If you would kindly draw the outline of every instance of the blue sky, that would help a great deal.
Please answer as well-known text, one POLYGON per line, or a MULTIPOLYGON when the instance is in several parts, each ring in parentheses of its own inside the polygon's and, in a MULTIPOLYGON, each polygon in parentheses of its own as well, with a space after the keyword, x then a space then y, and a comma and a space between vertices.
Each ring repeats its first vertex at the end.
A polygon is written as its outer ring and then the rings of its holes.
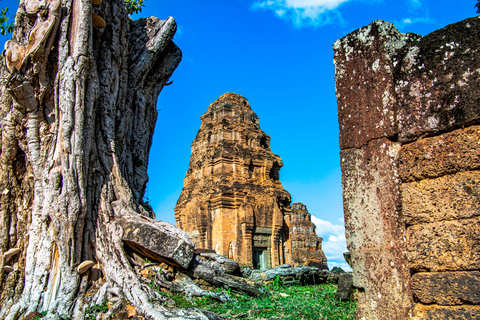
MULTIPOLYGON (((253 110, 259 116, 261 129, 271 136, 271 150, 283 158, 284 166, 280 173, 281 184, 292 194, 292 201, 305 203, 317 226, 317 234, 324 238, 323 247, 331 267, 335 265, 347 267, 341 255, 345 249, 337 118, 332 43, 350 32, 379 19, 393 22, 401 32, 412 32, 424 35, 450 24, 476 15, 475 0, 444 1, 422 0, 213 0, 166 0, 160 1, 146 0, 144 11, 133 17, 156 16, 162 19, 173 16, 179 26, 174 40, 183 52, 183 60, 172 77, 173 85, 164 88, 158 100, 159 115, 150 156, 149 171, 150 179, 146 195, 155 210, 158 218, 175 224, 174 207, 183 186, 183 179, 188 168, 191 144, 200 126, 200 117, 207 109, 210 103, 226 92, 235 92, 247 98, 253 110)), ((18 1, 0 0, 0 6, 10 7, 10 12, 15 12, 18 1)), ((0 37, 3 44, 9 37, 0 37)))

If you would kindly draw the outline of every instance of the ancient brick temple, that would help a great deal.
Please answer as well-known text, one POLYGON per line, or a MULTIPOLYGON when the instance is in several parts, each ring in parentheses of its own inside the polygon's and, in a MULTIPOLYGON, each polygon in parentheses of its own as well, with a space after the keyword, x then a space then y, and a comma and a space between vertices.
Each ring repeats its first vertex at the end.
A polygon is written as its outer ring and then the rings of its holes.
POLYGON ((207 111, 201 118, 201 127, 191 146, 192 153, 182 192, 175 208, 177 225, 188 233, 197 248, 211 249, 240 263, 260 268, 271 267, 287 263, 292 264, 301 264, 317 258, 313 263, 326 264, 326 259, 321 250, 321 238, 316 237, 314 227, 310 226, 304 229, 314 234, 301 238, 302 244, 292 243, 291 222, 290 194, 283 188, 279 178, 280 169, 283 165, 281 158, 270 151, 270 137, 260 129, 258 116, 252 111, 247 99, 235 93, 226 93, 210 105, 207 111), (292 248, 302 248, 300 252, 310 252, 305 257, 300 253, 292 256, 292 248), (320 252, 315 254, 308 251, 320 252))
POLYGON ((311 215, 308 211, 306 205, 299 203, 295 203, 291 205, 290 224, 290 229, 292 260, 292 265, 307 265, 322 268, 324 268, 327 260, 321 248, 321 243, 323 239, 316 235, 316 226, 311 220, 311 215))

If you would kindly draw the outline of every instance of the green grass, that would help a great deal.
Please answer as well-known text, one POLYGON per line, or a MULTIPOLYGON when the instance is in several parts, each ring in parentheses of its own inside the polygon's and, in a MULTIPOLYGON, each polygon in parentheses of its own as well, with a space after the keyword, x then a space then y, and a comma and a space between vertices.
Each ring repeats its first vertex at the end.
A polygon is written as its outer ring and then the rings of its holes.
POLYGON ((108 301, 105 301, 105 302, 99 305, 96 305, 90 308, 87 308, 85 311, 85 320, 95 320, 98 313, 102 312, 104 313, 108 311, 108 307, 107 305, 108 301))
POLYGON ((191 301, 187 300, 183 295, 177 294, 169 297, 175 302, 177 308, 183 308, 194 307, 206 310, 230 317, 244 315, 241 319, 311 319, 346 320, 355 319, 356 302, 341 302, 335 298, 336 292, 336 285, 330 284, 320 284, 322 285, 298 286, 287 287, 277 286, 270 286, 269 290, 271 294, 260 297, 251 297, 244 295, 239 295, 231 294, 234 301, 223 303, 214 300, 210 298, 195 298, 191 301), (283 298, 280 293, 289 295, 283 298))

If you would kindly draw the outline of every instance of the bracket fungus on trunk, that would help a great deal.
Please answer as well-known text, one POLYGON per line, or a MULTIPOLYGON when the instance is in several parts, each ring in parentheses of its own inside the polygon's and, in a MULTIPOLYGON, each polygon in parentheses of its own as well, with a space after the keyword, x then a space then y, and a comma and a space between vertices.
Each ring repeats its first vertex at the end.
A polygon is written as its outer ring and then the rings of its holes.
POLYGON ((14 268, 10 266, 4 266, 3 269, 4 272, 10 272, 14 271, 14 268))
POLYGON ((14 256, 21 252, 21 249, 15 248, 13 248, 7 251, 3 254, 4 262, 6 263, 14 256))
POLYGON ((106 24, 103 18, 102 18, 96 14, 92 12, 92 25, 94 28, 98 28, 103 29, 106 27, 106 24))
POLYGON ((89 260, 83 262, 77 267, 77 271, 79 274, 83 274, 84 273, 93 266, 94 266, 95 263, 93 261, 89 260))
MULTIPOLYGON (((96 14, 92 12, 92 27, 95 28, 104 29, 106 26, 106 24, 103 18, 96 14)), ((102 4, 102 0, 92 0, 92 4, 94 5, 98 5, 102 4)))

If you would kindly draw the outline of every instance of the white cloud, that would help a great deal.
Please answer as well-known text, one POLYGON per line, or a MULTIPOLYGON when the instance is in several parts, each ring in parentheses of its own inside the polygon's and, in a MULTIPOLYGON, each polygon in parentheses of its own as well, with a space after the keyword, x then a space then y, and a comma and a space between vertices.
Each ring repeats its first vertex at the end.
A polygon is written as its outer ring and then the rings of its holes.
POLYGON ((257 0, 252 5, 252 9, 257 9, 272 10, 279 17, 291 21, 297 28, 308 26, 318 27, 341 20, 341 17, 339 12, 335 10, 341 4, 351 0, 269 0, 265 1, 257 0))
POLYGON ((415 10, 419 9, 422 5, 422 4, 421 0, 408 0, 409 6, 410 9, 415 10))
POLYGON ((334 266, 338 266, 347 271, 351 271, 350 266, 344 261, 343 253, 347 251, 346 244, 345 229, 344 225, 336 225, 330 222, 331 221, 322 220, 312 215, 312 222, 316 225, 316 229, 317 235, 323 238, 322 249, 326 256, 328 261, 329 269, 333 268, 334 266))
POLYGON ((337 7, 342 3, 347 1, 349 0, 290 0, 280 1, 278 0, 274 2, 285 2, 286 7, 301 8, 322 7, 324 7, 331 10, 337 7))
POLYGON ((324 237, 332 234, 336 236, 344 235, 345 231, 345 229, 343 225, 335 225, 333 224, 329 221, 322 220, 312 215, 312 221, 316 226, 316 231, 318 236, 324 237))
POLYGON ((401 31, 404 32, 405 27, 409 26, 413 24, 419 24, 417 23, 426 24, 430 24, 435 23, 435 20, 432 19, 428 17, 417 17, 415 18, 410 17, 402 19, 400 22, 396 22, 394 23, 397 28, 401 31))

